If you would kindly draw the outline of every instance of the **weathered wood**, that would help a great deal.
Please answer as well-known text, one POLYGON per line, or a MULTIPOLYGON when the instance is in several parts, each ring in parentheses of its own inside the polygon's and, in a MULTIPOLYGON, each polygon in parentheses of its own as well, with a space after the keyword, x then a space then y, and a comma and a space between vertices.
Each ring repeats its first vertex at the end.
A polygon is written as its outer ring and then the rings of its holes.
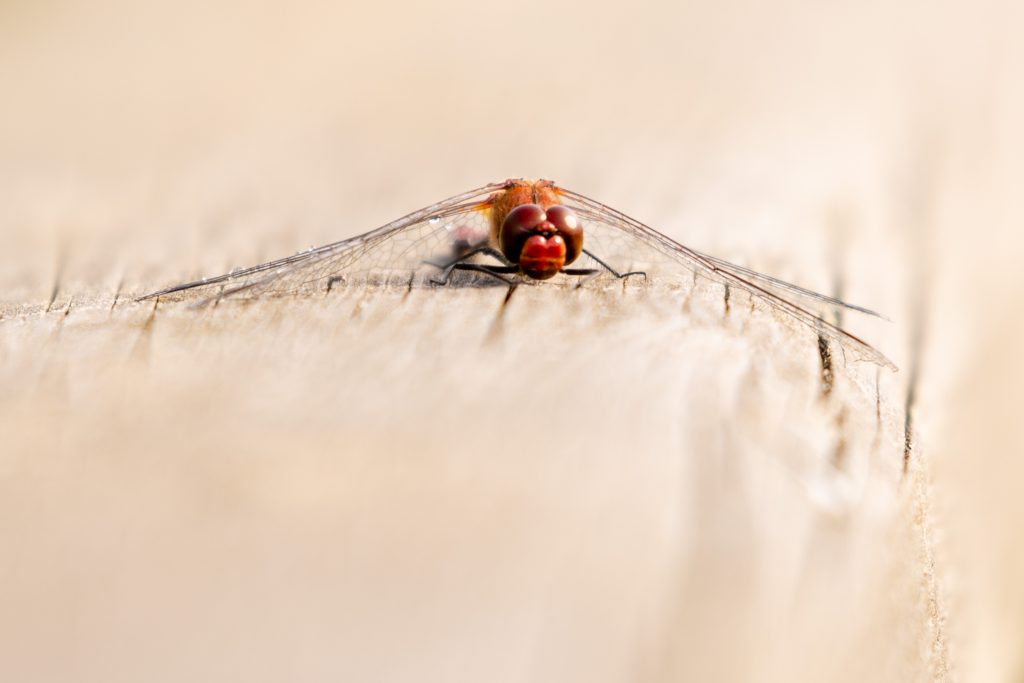
MULTIPOLYGON (((973 10, 861 9, 836 24, 811 2, 785 13, 756 7, 678 9, 586 20, 582 8, 543 7, 551 31, 495 30, 510 18, 476 6, 361 17, 304 7, 254 16, 232 5, 166 11, 115 5, 85 9, 14 10, 0 82, 6 98, 0 169, 5 246, 0 277, 0 671, 4 680, 891 680, 948 680, 954 649, 963 674, 1013 675, 1013 645, 991 639, 981 648, 963 632, 1004 633, 1021 622, 993 605, 1019 604, 1020 553, 1007 558, 999 588, 985 587, 972 536, 987 512, 1020 502, 985 495, 1006 482, 991 469, 1009 442, 993 437, 975 454, 971 431, 989 415, 956 389, 973 371, 1010 356, 1012 285, 984 275, 1017 263, 963 226, 972 215, 1007 228, 1020 213, 1000 213, 1022 177, 1018 160, 982 134, 982 115, 956 104, 1003 92, 1002 76, 972 78, 1021 56, 992 50, 973 10), (695 247, 885 311, 893 325, 845 319, 900 364, 899 374, 832 355, 828 373, 815 334, 711 286, 684 298, 632 281, 610 287, 529 286, 432 289, 338 287, 328 295, 224 302, 204 309, 132 297, 193 276, 211 275, 366 230, 445 195, 511 174, 548 175, 632 214, 695 247), (916 26, 924 13, 934 34, 874 36, 893 11, 916 26), (931 456, 938 454, 942 505, 957 521, 937 523, 930 504, 931 456), (152 22, 193 40, 188 50, 139 28, 152 22), (974 603, 945 584, 951 566, 977 591, 974 603), (956 532, 961 555, 935 544, 946 525, 956 532), (947 81, 944 67, 970 62, 947 81)), ((985 111, 1014 121, 1022 98, 992 98, 985 111)), ((989 396, 1001 374, 985 371, 970 392, 989 396)), ((991 529, 993 547, 1010 547, 1010 525, 991 529)))

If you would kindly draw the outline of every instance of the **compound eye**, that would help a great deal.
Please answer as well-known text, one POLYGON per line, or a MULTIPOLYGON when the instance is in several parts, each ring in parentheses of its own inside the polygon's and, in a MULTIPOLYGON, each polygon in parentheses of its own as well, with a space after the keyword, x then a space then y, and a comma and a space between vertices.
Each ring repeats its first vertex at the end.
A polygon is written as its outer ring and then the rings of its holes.
POLYGON ((545 220, 546 216, 545 212, 538 204, 523 204, 514 208, 506 217, 502 227, 511 228, 519 228, 527 230, 531 230, 545 220))
POLYGON ((554 224, 557 230, 561 232, 572 232, 580 229, 578 217, 572 209, 562 205, 555 205, 548 208, 546 213, 548 221, 554 224))
POLYGON ((555 205, 547 208, 546 218, 555 228, 558 234, 562 236, 566 244, 567 250, 565 263, 571 263, 579 256, 583 247, 583 230, 578 217, 572 209, 562 205, 555 205))
POLYGON ((546 212, 537 204, 523 204, 514 208, 505 218, 502 225, 499 239, 501 249, 507 258, 514 263, 518 263, 523 246, 525 242, 540 224, 546 220, 546 212))

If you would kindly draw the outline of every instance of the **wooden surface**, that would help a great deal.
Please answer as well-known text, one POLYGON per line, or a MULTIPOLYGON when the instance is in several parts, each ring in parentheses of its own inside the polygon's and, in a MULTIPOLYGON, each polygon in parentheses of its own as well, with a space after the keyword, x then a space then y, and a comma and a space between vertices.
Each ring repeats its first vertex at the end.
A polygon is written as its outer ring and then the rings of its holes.
POLYGON ((0 669, 5 680, 372 680, 376 681, 1021 680, 1020 477, 1019 276, 1021 155, 1020 12, 1009 7, 879 3, 855 10, 798 2, 677 8, 530 4, 492 9, 469 3, 400 10, 190 3, 164 8, 112 1, 86 5, 7 3, 0 42, 0 220, 5 238, 0 270, 0 669), (815 335, 710 288, 683 299, 639 284, 606 288, 520 287, 506 304, 504 289, 340 289, 327 296, 230 302, 200 311, 179 303, 133 303, 132 296, 194 276, 210 275, 365 231, 444 196, 507 176, 548 176, 639 218, 692 246, 886 312, 892 325, 843 319, 893 358, 901 372, 837 360, 827 392, 815 335))

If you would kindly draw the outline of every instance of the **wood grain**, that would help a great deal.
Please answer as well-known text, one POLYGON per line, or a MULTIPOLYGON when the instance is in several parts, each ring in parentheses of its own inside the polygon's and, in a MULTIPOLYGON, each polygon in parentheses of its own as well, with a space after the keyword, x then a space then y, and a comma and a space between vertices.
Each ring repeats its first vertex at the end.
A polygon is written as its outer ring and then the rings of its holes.
POLYGON ((10 103, 0 115, 0 217, 6 244, 0 270, 0 669, 5 680, 188 680, 1010 680, 1021 675, 1020 505, 1010 483, 1019 479, 1015 343, 1020 209, 1011 200, 1021 180, 1019 48, 1010 28, 1015 10, 1002 6, 869 5, 853 10, 801 2, 638 8, 517 4, 521 17, 466 2, 390 10, 191 2, 167 7, 113 1, 86 5, 9 3, 0 50, 0 84, 10 103), (340 288, 324 296, 222 302, 214 308, 131 300, 148 290, 356 234, 481 182, 521 175, 551 177, 622 210, 697 248, 887 312, 893 324, 843 319, 897 361, 898 374, 836 356, 827 390, 815 334, 710 286, 684 298, 635 283, 605 287, 521 286, 507 302, 504 288, 340 288))

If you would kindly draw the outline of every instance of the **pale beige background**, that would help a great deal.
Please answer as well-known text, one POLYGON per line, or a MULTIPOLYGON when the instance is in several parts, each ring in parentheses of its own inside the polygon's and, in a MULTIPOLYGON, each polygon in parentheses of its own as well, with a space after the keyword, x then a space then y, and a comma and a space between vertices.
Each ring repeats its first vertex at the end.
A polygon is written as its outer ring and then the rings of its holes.
POLYGON ((1007 3, 411 3, 7 2, 0 10, 0 676, 9 681, 350 680, 399 681, 923 680, 1024 681, 1024 518, 1021 503, 1020 243, 1024 105, 1020 6, 1007 3), (693 246, 874 306, 895 320, 891 326, 850 321, 898 363, 898 375, 855 363, 839 369, 834 393, 822 398, 814 337, 738 305, 726 316, 713 289, 681 301, 638 288, 574 291, 549 286, 520 290, 502 310, 503 291, 339 291, 329 298, 223 305, 208 311, 130 303, 131 294, 359 233, 443 196, 508 176, 547 176, 632 214, 693 246), (904 405, 918 366, 911 469, 903 475, 904 405))

